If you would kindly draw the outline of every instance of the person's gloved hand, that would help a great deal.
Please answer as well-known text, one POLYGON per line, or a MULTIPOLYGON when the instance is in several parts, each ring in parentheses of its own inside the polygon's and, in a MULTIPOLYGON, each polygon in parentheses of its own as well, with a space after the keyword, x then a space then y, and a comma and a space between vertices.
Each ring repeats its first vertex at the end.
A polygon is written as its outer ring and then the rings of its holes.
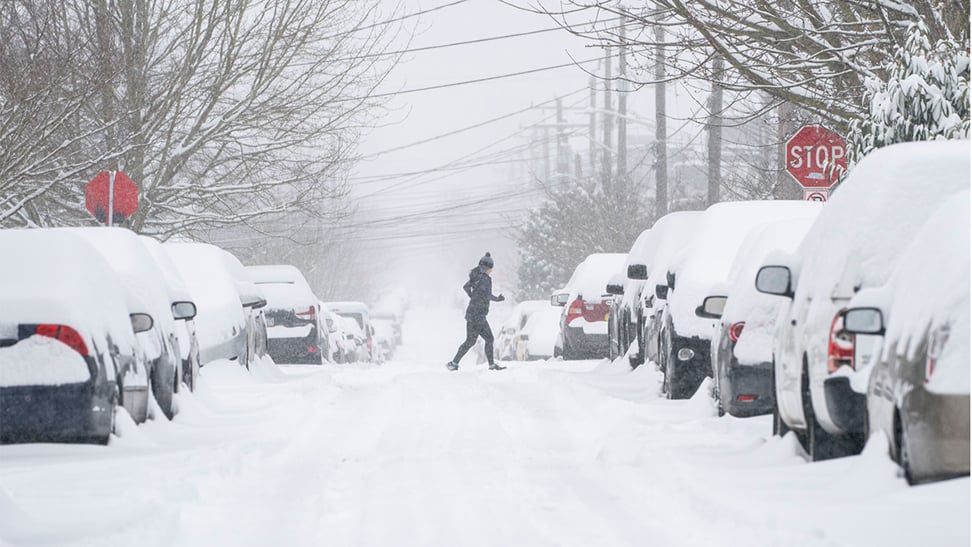
POLYGON ((498 295, 498 296, 496 301, 499 302, 505 301, 505 296, 502 294, 498 295))

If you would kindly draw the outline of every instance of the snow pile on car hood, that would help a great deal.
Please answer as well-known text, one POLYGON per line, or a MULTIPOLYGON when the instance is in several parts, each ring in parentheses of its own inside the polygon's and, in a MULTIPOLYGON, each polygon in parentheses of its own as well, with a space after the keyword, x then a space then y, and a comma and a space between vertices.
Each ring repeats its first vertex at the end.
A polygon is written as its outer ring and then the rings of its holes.
POLYGON ((757 364, 770 361, 772 357, 772 339, 775 329, 776 321, 784 302, 780 297, 759 293, 755 287, 756 273, 770 254, 780 251, 790 253, 797 249, 810 227, 815 217, 809 216, 804 218, 770 223, 755 230, 743 241, 730 272, 730 283, 729 298, 720 321, 726 325, 745 320, 745 327, 734 348, 734 353, 739 364, 757 364))
POLYGON ((819 213, 820 204, 806 201, 751 201, 747 202, 726 202, 712 205, 705 211, 698 231, 690 248, 679 259, 675 269, 676 276, 674 289, 669 295, 668 304, 677 333, 682 336, 711 338, 715 320, 697 317, 695 311, 707 296, 725 293, 728 289, 730 270, 742 243, 751 231, 770 222, 789 219, 811 218, 819 213))

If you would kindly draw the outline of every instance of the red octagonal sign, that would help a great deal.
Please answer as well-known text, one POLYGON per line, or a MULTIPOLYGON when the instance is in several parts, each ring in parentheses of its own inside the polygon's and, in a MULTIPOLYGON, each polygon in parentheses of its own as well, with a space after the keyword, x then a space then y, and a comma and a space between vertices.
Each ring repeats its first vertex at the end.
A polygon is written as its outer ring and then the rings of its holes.
POLYGON ((808 189, 831 187, 847 168, 846 145, 840 135, 820 125, 808 125, 803 127, 786 142, 786 170, 801 186, 808 189))
POLYGON ((138 187, 123 171, 114 171, 114 181, 111 180, 113 174, 108 171, 101 171, 87 185, 85 191, 85 206, 89 212, 103 222, 107 219, 105 212, 111 207, 113 211, 113 218, 120 216, 128 219, 138 208, 138 187), (113 184, 113 197, 110 196, 110 188, 113 184))

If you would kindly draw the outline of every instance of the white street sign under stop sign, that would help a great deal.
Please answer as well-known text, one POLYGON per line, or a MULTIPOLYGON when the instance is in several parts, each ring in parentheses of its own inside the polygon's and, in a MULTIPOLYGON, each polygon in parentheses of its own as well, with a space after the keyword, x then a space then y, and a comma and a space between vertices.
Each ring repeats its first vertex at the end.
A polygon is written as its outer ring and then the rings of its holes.
POLYGON ((823 189, 819 190, 804 190, 804 199, 809 201, 824 202, 828 201, 830 193, 830 189, 823 189))

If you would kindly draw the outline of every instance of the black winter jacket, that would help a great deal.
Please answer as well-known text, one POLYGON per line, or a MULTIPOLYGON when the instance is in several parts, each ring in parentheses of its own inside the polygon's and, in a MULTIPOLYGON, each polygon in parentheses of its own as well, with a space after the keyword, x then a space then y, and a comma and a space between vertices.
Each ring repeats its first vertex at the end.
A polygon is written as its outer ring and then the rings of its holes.
POLYGON ((483 320, 489 312, 489 306, 491 301, 503 301, 504 298, 492 295, 492 282, 490 276, 486 274, 486 269, 480 265, 470 271, 469 280, 463 285, 463 289, 470 298, 465 316, 467 320, 483 320))

